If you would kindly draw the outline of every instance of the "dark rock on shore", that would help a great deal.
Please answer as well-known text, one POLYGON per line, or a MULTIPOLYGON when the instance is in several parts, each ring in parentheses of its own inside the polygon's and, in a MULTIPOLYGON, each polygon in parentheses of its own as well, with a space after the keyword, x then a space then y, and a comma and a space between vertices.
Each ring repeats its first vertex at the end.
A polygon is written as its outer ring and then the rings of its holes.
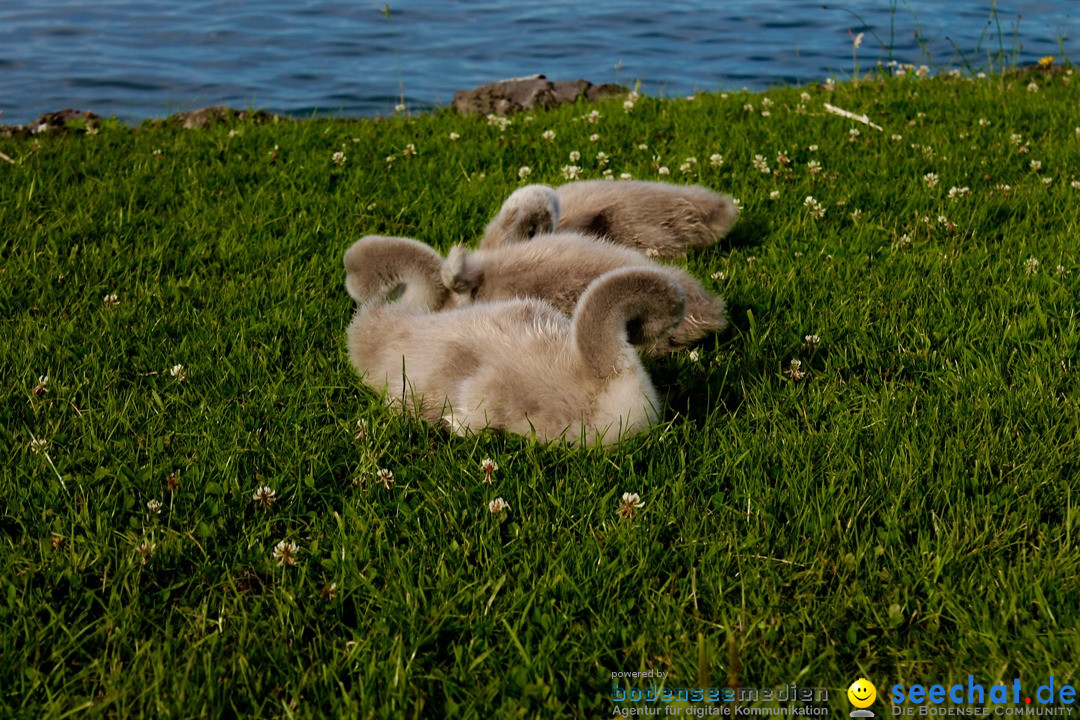
POLYGON ((26 137, 39 134, 55 132, 76 131, 84 132, 89 128, 93 128, 101 118, 93 112, 70 109, 66 109, 58 111, 46 113, 40 116, 35 122, 28 125, 0 126, 0 137, 26 137), (75 123, 74 127, 68 128, 68 123, 75 123))
POLYGON ((261 124, 282 119, 281 117, 262 110, 254 111, 238 110, 221 105, 215 105, 176 114, 159 122, 178 125, 184 129, 193 129, 202 128, 222 122, 241 121, 249 121, 261 124))
POLYGON ((459 90, 453 95, 452 107, 461 114, 505 115, 535 108, 548 108, 558 105, 576 102, 581 99, 591 102, 628 93, 629 89, 613 84, 595 85, 585 79, 565 82, 553 82, 541 74, 529 77, 508 79, 487 84, 468 90, 459 90))

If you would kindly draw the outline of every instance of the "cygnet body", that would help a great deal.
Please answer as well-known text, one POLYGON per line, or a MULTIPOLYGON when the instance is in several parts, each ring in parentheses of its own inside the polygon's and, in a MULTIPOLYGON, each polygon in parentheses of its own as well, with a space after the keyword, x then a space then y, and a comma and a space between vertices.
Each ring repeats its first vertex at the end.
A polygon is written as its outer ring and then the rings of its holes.
POLYGON ((524 242, 544 233, 557 231, 577 231, 605 238, 615 243, 632 247, 653 256, 667 258, 684 257, 689 250, 711 246, 731 229, 738 217, 738 208, 730 197, 701 186, 641 181, 612 181, 597 180, 573 182, 554 188, 544 185, 528 185, 511 194, 495 217, 487 226, 480 246, 483 250, 497 248, 511 243, 524 242))
MULTIPOLYGON (((595 280, 581 297, 570 319, 543 300, 511 299, 433 312, 428 300, 438 294, 438 288, 406 289, 395 303, 379 297, 361 303, 347 332, 350 359, 369 387, 386 394, 386 400, 433 422, 445 422, 458 434, 489 428, 533 436, 542 443, 561 439, 573 443, 606 445, 650 427, 659 420, 659 398, 631 342, 662 336, 682 320, 686 296, 669 275, 659 269, 634 267, 615 270, 595 280)), ((395 278, 387 274, 385 293, 423 278, 410 270, 395 278)))

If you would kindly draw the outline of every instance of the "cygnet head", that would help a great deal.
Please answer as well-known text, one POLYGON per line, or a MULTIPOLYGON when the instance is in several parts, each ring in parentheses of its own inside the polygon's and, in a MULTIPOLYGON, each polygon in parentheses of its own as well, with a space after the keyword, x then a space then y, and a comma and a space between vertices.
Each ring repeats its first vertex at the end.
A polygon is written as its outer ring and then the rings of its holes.
POLYGON ((498 214, 487 226, 480 244, 480 249, 491 249, 514 243, 528 241, 537 235, 554 232, 558 223, 560 212, 559 198, 555 189, 549 186, 537 184, 523 187, 511 194, 504 203, 498 214))
POLYGON ((344 254, 347 293, 358 303, 394 299, 407 305, 433 310, 441 309, 447 300, 448 290, 443 286, 440 275, 443 258, 433 248, 413 239, 370 235, 357 240, 344 254))

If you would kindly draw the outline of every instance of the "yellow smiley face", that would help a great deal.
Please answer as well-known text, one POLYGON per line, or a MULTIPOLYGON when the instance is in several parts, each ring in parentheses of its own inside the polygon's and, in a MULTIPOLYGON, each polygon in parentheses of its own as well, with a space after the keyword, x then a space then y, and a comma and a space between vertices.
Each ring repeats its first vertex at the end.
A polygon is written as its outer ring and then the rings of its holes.
POLYGON ((865 678, 858 678, 848 689, 848 699, 853 706, 859 708, 865 708, 871 705, 876 698, 876 690, 873 684, 865 678))

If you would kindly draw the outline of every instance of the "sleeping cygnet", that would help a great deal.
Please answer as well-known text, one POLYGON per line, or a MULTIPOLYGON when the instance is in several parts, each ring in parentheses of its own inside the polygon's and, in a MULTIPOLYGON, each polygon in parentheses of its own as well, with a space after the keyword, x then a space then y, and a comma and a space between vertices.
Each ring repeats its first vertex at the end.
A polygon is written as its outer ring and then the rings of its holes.
POLYGON ((402 272, 398 278, 387 276, 388 291, 407 285, 396 301, 381 297, 360 304, 346 334, 351 362, 369 387, 386 394, 387 401, 433 422, 445 422, 458 434, 489 428, 533 436, 540 442, 560 440, 587 445, 609 445, 626 436, 645 430, 659 422, 659 399, 632 343, 644 343, 670 332, 682 319, 685 303, 684 291, 662 269, 630 266, 597 277, 580 298, 570 319, 547 303, 536 299, 512 299, 432 312, 426 301, 439 293, 437 288, 420 289, 407 287, 423 277, 402 272))
POLYGON ((731 198, 701 186, 641 181, 598 181, 571 182, 555 188, 544 185, 527 185, 509 196, 496 216, 488 225, 480 245, 481 249, 494 249, 510 243, 527 241, 538 235, 556 230, 584 232, 635 248, 652 256, 668 258, 684 257, 688 250, 711 246, 731 229, 738 217, 738 209, 731 198))
POLYGON ((585 289, 596 278, 612 270, 623 267, 637 267, 657 269, 666 273, 683 289, 686 299, 686 316, 670 334, 649 340, 644 349, 651 354, 660 355, 691 346, 709 334, 721 330, 726 324, 726 308, 723 300, 705 290, 699 281, 680 268, 660 265, 634 250, 572 231, 538 235, 531 241, 471 252, 460 245, 451 249, 442 268, 442 282, 452 293, 446 304, 458 306, 513 297, 533 297, 545 300, 568 315, 572 312, 585 289))

